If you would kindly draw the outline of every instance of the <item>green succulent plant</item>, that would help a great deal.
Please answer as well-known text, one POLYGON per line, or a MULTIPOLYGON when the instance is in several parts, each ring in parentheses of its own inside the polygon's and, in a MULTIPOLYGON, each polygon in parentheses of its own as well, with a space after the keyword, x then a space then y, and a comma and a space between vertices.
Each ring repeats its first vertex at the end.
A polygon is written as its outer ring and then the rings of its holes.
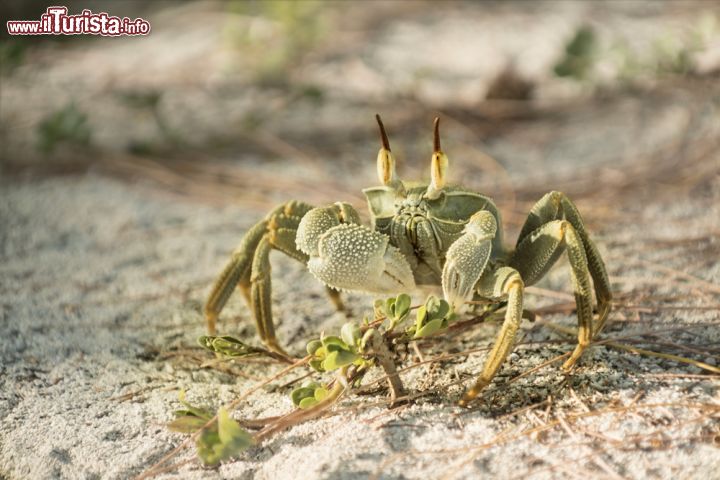
POLYGON ((175 411, 176 419, 168 424, 168 428, 172 431, 191 434, 201 431, 196 440, 198 455, 204 464, 210 466, 217 465, 222 461, 237 455, 254 444, 253 437, 234 420, 226 409, 222 407, 218 410, 216 418, 211 411, 190 405, 185 399, 185 394, 182 390, 179 395, 180 402, 186 408, 175 411))
POLYGON ((391 330, 397 325, 403 322, 409 316, 411 304, 411 297, 406 294, 400 294, 396 297, 391 297, 382 302, 381 300, 378 305, 380 312, 390 320, 390 325, 388 329, 391 330))
POLYGON ((329 396, 330 391, 324 387, 315 382, 308 382, 295 389, 291 393, 291 398, 294 405, 302 409, 306 409, 314 406, 329 396))
POLYGON ((359 328, 351 323, 346 323, 341 330, 341 337, 335 336, 326 336, 322 335, 320 339, 309 342, 306 347, 307 351, 312 357, 309 363, 311 367, 320 372, 327 372, 339 369, 352 364, 361 365, 366 362, 359 354, 359 347, 361 339, 359 328))
POLYGON ((415 325, 408 331, 413 334, 413 338, 420 338, 429 336, 448 327, 449 323, 453 316, 450 310, 450 305, 443 299, 439 299, 434 296, 429 296, 424 305, 418 308, 416 315, 416 320, 415 325))
POLYGON ((198 340, 199 345, 206 349, 226 356, 235 357, 242 357, 256 355, 266 354, 267 350, 251 346, 231 336, 200 336, 198 340))

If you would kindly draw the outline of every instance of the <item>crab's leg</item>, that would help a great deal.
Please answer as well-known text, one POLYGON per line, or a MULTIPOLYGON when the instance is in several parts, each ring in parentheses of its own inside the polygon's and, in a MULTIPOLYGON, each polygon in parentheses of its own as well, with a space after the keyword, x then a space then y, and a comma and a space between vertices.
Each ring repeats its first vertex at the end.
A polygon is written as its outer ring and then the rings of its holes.
POLYGON ((442 274, 442 287, 445 298, 455 311, 460 311, 464 303, 472 298, 476 285, 482 274, 490 257, 493 238, 495 237, 497 230, 497 221, 490 211, 479 211, 472 216, 465 228, 464 234, 451 245, 447 252, 442 274))
POLYGON ((249 305, 250 303, 249 290, 240 283, 244 277, 249 277, 253 256, 258 244, 267 232, 267 221, 263 220, 252 227, 244 236, 239 246, 235 249, 226 265, 216 280, 205 304, 204 309, 208 333, 214 336, 216 332, 216 322, 219 315, 236 286, 240 286, 249 305))
POLYGON ((593 328, 593 308, 588 263, 583 243, 579 235, 571 223, 565 220, 555 220, 541 226, 531 234, 527 235, 519 244, 511 259, 510 264, 520 272, 526 284, 530 285, 539 279, 552 265, 563 252, 567 251, 576 301, 578 322, 578 344, 570 357, 563 366, 564 370, 571 368, 579 358, 592 339, 593 333, 598 330, 593 328))
POLYGON ((502 267, 496 270, 487 271, 481 277, 477 285, 478 293, 485 298, 501 299, 507 298, 507 306, 503 323, 492 348, 486 360, 482 371, 474 386, 465 393, 460 401, 460 405, 465 406, 475 398, 492 380, 512 348, 519 328, 523 313, 523 295, 524 285, 521 276, 515 269, 508 267, 502 267))
MULTIPOLYGON (((279 250, 305 264, 309 257, 298 250, 295 244, 298 226, 304 214, 311 210, 313 206, 300 202, 292 201, 278 207, 269 213, 264 220, 252 227, 246 234, 216 281, 205 305, 205 313, 209 334, 215 334, 216 320, 236 285, 240 288, 253 312, 259 334, 264 343, 275 350, 282 352, 275 337, 270 298, 271 285, 269 256, 271 249, 279 250)), ((328 288, 328 294, 335 305, 340 309, 342 304, 337 291, 328 288)))
POLYGON ((269 255, 271 250, 271 244, 266 234, 259 243, 253 258, 251 271, 250 282, 251 286, 250 291, 251 305, 255 319, 258 333, 265 344, 275 351, 284 352, 282 348, 278 345, 272 320, 271 289, 271 268, 269 259, 269 255))
MULTIPOLYGON (((592 278, 595 294, 598 304, 598 316, 592 334, 593 338, 602 330, 610 312, 612 296, 606 268, 598 250, 585 229, 583 221, 577 208, 571 200, 562 192, 552 191, 540 199, 533 207, 522 229, 517 242, 518 246, 529 236, 543 225, 554 220, 567 220, 572 226, 580 240, 586 255, 588 269, 592 278)), ((523 275, 526 284, 530 285, 536 282, 540 277, 546 273, 546 270, 522 273, 532 274, 533 278, 523 275)), ((547 265, 548 270, 554 261, 547 265)))

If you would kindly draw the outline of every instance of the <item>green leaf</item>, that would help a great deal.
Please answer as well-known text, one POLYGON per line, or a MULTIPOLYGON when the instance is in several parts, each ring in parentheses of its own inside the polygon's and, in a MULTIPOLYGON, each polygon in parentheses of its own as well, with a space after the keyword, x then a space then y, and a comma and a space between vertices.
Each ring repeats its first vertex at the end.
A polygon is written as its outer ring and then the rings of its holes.
POLYGON ((317 402, 321 402, 323 400, 329 395, 329 391, 325 388, 323 387, 319 387, 315 389, 314 394, 314 398, 317 402))
POLYGON ((211 412, 200 408, 191 406, 185 402, 182 404, 186 405, 187 409, 176 410, 175 413, 176 417, 180 418, 181 417, 190 416, 199 418, 204 419, 207 421, 213 416, 211 412))
POLYGON ((313 397, 307 397, 302 400, 299 404, 299 408, 303 409, 307 409, 312 407, 318 404, 318 400, 317 400, 313 397))
POLYGON ((191 434, 194 433, 203 427, 210 420, 190 415, 186 416, 182 416, 167 424, 168 429, 174 432, 191 434))
POLYGON ((326 357, 328 352, 326 347, 325 346, 321 346, 313 352, 313 357, 317 359, 323 359, 326 357))
POLYGON ((423 306, 419 307, 415 324, 415 328, 413 338, 419 338, 428 336, 444 328, 447 328, 449 319, 452 315, 450 311, 450 305, 444 300, 430 295, 423 306))
POLYGON ((394 317, 398 323, 401 321, 408 315, 411 305, 411 297, 406 294, 401 294, 397 296, 394 306, 394 317))
MULTIPOLYGON (((166 426, 172 431, 191 434, 203 429, 196 441, 199 456, 205 465, 216 465, 221 461, 236 455, 244 450, 254 443, 253 437, 240 426, 229 414, 226 409, 221 407, 218 411, 217 420, 208 425, 209 421, 213 418, 213 414, 206 410, 194 407, 185 401, 185 393, 182 389, 179 394, 179 400, 186 408, 175 412, 177 418, 166 426)), ((314 389, 311 389, 311 395, 314 395, 314 389)))
POLYGON ((358 326, 351 322, 346 322, 341 329, 341 339, 349 346, 354 347, 357 343, 360 338, 361 332, 358 326))
POLYGON ((357 366, 359 367, 365 365, 372 365, 372 361, 371 360, 367 360, 360 356, 358 356, 355 361, 352 362, 352 364, 357 366))
POLYGON ((210 466, 217 465, 222 459, 222 445, 219 438, 219 435, 216 429, 207 429, 196 439, 196 446, 198 451, 198 455, 204 464, 210 466))
POLYGON ((450 311, 450 307, 448 303, 444 299, 440 299, 436 305, 431 315, 431 319, 441 319, 446 318, 450 311))
POLYGON ((395 296, 390 298, 386 299, 384 307, 384 314, 388 317, 394 317, 395 311, 395 304, 396 300, 395 296))
POLYGON ((218 428, 219 438, 225 447, 225 453, 229 456, 233 456, 251 446, 254 442, 252 436, 246 431, 230 416, 228 411, 223 406, 218 411, 218 428))
POLYGON ((307 387, 303 386, 295 389, 291 393, 291 398, 295 406, 299 406, 302 400, 306 398, 312 397, 314 396, 315 388, 307 387))
POLYGON ((321 346, 322 348, 322 342, 319 340, 312 340, 307 344, 306 349, 307 353, 311 355, 313 355, 321 346))
POLYGON ((339 350, 328 353, 328 355, 322 363, 322 368, 327 371, 335 370, 351 364, 359 357, 355 354, 346 350, 339 350))
POLYGON ((328 336, 321 339, 323 345, 326 349, 328 353, 343 350, 347 351, 349 348, 347 344, 338 336, 328 336))
POLYGON ((447 321, 444 319, 436 319, 432 320, 425 325, 418 329, 416 331, 414 338, 420 338, 429 336, 438 331, 442 329, 447 327, 447 321))
POLYGON ((323 372, 325 371, 322 366, 323 360, 322 360, 316 359, 318 360, 311 360, 309 363, 310 367, 319 372, 323 372))
POLYGON ((449 305, 445 301, 438 298, 434 296, 429 296, 425 302, 425 306, 427 313, 428 319, 432 320, 442 318, 446 316, 449 311, 449 305))
POLYGON ((253 437, 247 432, 233 419, 230 416, 226 409, 221 407, 218 411, 218 420, 214 425, 201 433, 196 442, 199 456, 205 465, 216 465, 224 460, 237 455, 255 443, 253 437))
POLYGON ((294 389, 291 393, 291 397, 294 405, 300 408, 308 408, 318 403, 328 396, 329 392, 325 387, 321 386, 315 382, 308 382, 301 387, 294 389))
POLYGON ((433 295, 429 295, 424 304, 428 312, 436 312, 439 307, 439 303, 440 303, 439 299, 435 296, 433 295))
POLYGON ((180 390, 178 395, 180 403, 186 407, 186 409, 177 410, 175 413, 177 417, 186 416, 195 416, 205 420, 205 422, 209 421, 214 415, 211 411, 203 408, 196 407, 192 405, 186 401, 186 394, 184 390, 180 390))
POLYGON ((250 346, 239 340, 231 336, 202 336, 198 338, 198 344, 208 350, 228 356, 233 357, 242 357, 251 355, 268 354, 266 350, 250 346))
POLYGON ((421 306, 420 306, 416 312, 416 330, 422 327, 423 323, 424 324, 427 317, 427 310, 425 306, 425 305, 421 306))

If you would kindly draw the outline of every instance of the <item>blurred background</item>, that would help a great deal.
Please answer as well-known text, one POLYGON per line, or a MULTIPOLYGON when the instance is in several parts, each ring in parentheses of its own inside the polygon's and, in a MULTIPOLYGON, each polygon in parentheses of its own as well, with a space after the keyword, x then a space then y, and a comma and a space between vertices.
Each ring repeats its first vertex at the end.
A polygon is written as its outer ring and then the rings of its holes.
POLYGON ((403 179, 428 179, 431 150, 431 121, 441 116, 443 145, 451 160, 451 179, 495 197, 512 229, 524 220, 529 204, 550 189, 562 189, 592 211, 590 222, 606 222, 631 210, 641 196, 685 193, 717 178, 720 87, 720 3, 709 1, 521 2, 332 2, 328 1, 66 2, 71 14, 86 8, 150 21, 153 30, 148 37, 47 36, 25 37, 7 35, 5 20, 39 19, 47 4, 17 0, 2 2, 0 119, 0 170, 6 179, 96 173, 151 187, 154 191, 206 202, 263 210, 291 197, 317 203, 345 200, 363 207, 361 188, 376 184, 374 160, 379 145, 373 114, 383 116, 403 179))

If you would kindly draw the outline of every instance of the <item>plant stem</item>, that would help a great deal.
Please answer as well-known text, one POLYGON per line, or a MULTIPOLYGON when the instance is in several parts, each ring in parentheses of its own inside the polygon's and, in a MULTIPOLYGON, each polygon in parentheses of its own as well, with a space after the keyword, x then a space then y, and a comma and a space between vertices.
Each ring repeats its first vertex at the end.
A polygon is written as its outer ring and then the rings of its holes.
POLYGON ((388 385, 390 390, 391 400, 391 409, 401 403, 396 400, 405 396, 404 388, 401 380, 398 374, 391 352, 387 347, 383 336, 376 330, 374 330, 371 339, 371 346, 376 355, 378 361, 386 374, 388 378, 388 385))

